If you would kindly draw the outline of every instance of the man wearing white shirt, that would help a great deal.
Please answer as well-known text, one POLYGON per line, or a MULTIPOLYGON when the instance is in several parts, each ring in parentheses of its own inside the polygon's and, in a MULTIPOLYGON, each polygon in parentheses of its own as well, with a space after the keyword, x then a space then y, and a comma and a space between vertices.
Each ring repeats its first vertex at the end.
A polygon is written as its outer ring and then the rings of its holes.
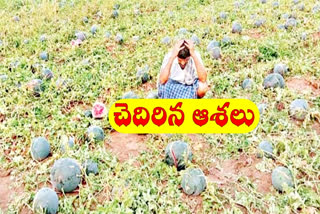
POLYGON ((174 99, 184 98, 188 99, 197 98, 201 98, 205 95, 208 90, 207 79, 207 72, 204 66, 199 53, 195 51, 194 44, 191 40, 179 40, 175 45, 172 51, 167 54, 164 58, 161 68, 158 83, 158 92, 159 98, 174 99))

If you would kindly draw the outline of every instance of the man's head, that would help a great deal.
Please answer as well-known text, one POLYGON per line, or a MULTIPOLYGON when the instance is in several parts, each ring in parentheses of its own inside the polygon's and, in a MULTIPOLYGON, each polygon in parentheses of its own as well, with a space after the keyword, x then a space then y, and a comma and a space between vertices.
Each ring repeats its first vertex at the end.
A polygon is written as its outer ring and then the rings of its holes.
POLYGON ((188 62, 190 58, 190 54, 189 50, 185 45, 186 41, 184 41, 180 47, 183 48, 179 51, 178 56, 178 62, 181 68, 184 69, 188 62))

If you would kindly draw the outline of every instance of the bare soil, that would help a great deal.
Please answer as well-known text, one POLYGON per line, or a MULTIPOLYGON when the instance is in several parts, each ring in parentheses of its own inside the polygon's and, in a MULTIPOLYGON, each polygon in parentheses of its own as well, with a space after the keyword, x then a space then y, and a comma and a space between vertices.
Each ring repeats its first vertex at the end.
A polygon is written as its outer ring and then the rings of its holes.
POLYGON ((320 81, 318 80, 311 81, 304 78, 300 78, 294 77, 286 81, 286 83, 288 88, 295 91, 295 92, 300 93, 306 92, 310 92, 315 95, 318 96, 320 95, 320 81))
POLYGON ((148 137, 146 135, 132 134, 125 134, 117 132, 111 132, 110 135, 111 139, 109 143, 105 145, 107 146, 106 147, 110 149, 111 153, 115 155, 121 163, 122 162, 129 160, 130 158, 139 156, 140 153, 147 150, 147 145, 146 147, 145 141, 148 137))

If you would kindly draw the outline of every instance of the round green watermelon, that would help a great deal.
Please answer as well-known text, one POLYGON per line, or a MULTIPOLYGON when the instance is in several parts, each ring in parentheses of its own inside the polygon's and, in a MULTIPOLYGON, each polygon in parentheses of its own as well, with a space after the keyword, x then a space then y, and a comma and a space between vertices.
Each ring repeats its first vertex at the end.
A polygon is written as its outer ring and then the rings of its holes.
POLYGON ((87 129, 86 136, 88 140, 92 140, 96 142, 103 141, 105 137, 105 136, 104 132, 102 128, 98 126, 93 126, 95 125, 91 126, 87 129))
POLYGON ((82 165, 82 166, 85 170, 86 175, 92 174, 97 175, 99 173, 98 164, 92 160, 89 159, 89 160, 84 161, 82 165))
POLYGON ((297 99, 293 101, 292 101, 290 105, 290 114, 294 119, 302 121, 304 120, 308 112, 309 108, 309 106, 306 100, 302 99, 297 99))
POLYGON ((124 93, 122 97, 122 99, 138 99, 139 98, 138 95, 136 95, 133 91, 129 91, 129 92, 124 93))
POLYGON ((36 214, 37 213, 56 214, 58 210, 59 206, 59 200, 57 195, 56 192, 51 189, 45 187, 45 188, 40 189, 36 194, 33 203, 33 210, 36 214))
POLYGON ((32 140, 31 149, 31 155, 34 160, 40 161, 48 157, 50 153, 50 145, 47 139, 43 137, 37 137, 32 140))
POLYGON ((277 87, 284 88, 285 84, 285 82, 283 78, 280 74, 276 73, 271 73, 273 74, 269 74, 264 80, 263 85, 265 89, 268 88, 275 88, 277 87))
POLYGON ((79 165, 76 160, 69 158, 63 158, 56 161, 55 162, 51 170, 50 177, 52 185, 58 190, 66 193, 74 191, 77 188, 81 181, 81 170, 79 165))
POLYGON ((273 152, 273 148, 272 144, 268 141, 262 141, 259 145, 259 150, 260 150, 258 154, 258 158, 259 156, 260 158, 264 155, 269 158, 272 158, 273 152))
POLYGON ((183 176, 181 185, 183 189, 184 192, 189 195, 198 195, 202 193, 206 188, 206 178, 204 174, 201 169, 197 168, 195 169, 188 169, 183 176))
POLYGON ((168 144, 165 150, 165 161, 168 165, 177 167, 177 170, 182 170, 186 168, 186 166, 187 162, 192 160, 192 153, 191 149, 187 143, 182 141, 175 141, 168 144))
POLYGON ((279 166, 272 171, 272 176, 271 174, 272 180, 272 184, 276 190, 283 192, 285 186, 287 185, 289 187, 294 187, 293 177, 290 170, 288 168, 281 166, 279 166))

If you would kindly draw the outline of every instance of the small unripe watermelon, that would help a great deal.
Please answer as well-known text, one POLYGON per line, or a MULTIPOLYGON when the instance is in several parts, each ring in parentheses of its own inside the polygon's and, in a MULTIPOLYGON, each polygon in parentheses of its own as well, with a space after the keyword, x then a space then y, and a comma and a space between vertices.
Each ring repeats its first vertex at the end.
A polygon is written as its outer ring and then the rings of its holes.
POLYGON ((13 19, 14 21, 19 22, 20 20, 19 16, 14 16, 13 19))
POLYGON ((287 19, 287 20, 284 26, 286 28, 284 29, 289 29, 295 27, 297 24, 297 20, 294 18, 291 18, 287 19))
POLYGON ((136 95, 133 91, 129 91, 129 92, 124 93, 122 97, 122 99, 139 99, 138 95, 136 95))
POLYGON ((137 80, 143 82, 141 83, 145 83, 150 80, 149 70, 149 66, 147 65, 143 68, 141 68, 137 71, 136 76, 137 80))
POLYGON ((195 43, 193 44, 199 45, 200 44, 200 40, 194 33, 191 38, 191 40, 195 43))
POLYGON ((82 166, 84 169, 86 173, 86 175, 88 175, 92 173, 92 174, 97 175, 99 173, 98 164, 95 162, 91 160, 87 160, 83 162, 82 166))
POLYGON ((261 0, 259 1, 263 4, 267 3, 267 0, 261 0))
POLYGON ((184 28, 180 28, 178 33, 179 35, 183 35, 188 33, 187 29, 184 28))
POLYGON ((217 59, 221 58, 221 49, 219 47, 216 47, 212 48, 209 52, 212 58, 217 59))
POLYGON ((285 84, 283 77, 279 74, 277 73, 273 73, 271 74, 270 74, 265 78, 263 84, 265 89, 266 88, 275 88, 277 87, 284 88, 285 84))
POLYGON ((277 2, 273 2, 272 6, 275 8, 279 7, 279 2, 275 1, 277 2))
POLYGON ((302 121, 304 120, 307 114, 309 107, 309 106, 306 100, 302 99, 297 99, 293 101, 292 101, 290 105, 290 114, 294 119, 302 121))
POLYGON ((106 108, 104 104, 100 102, 96 102, 93 106, 92 110, 92 114, 93 118, 98 119, 99 119, 103 118, 106 114, 106 108))
POLYGON ((46 138, 42 137, 37 137, 32 140, 31 150, 31 154, 33 159, 36 160, 40 161, 48 157, 50 153, 50 145, 46 138))
POLYGON ((197 168, 198 169, 188 169, 184 175, 183 176, 181 185, 183 189, 184 192, 188 195, 198 195, 206 189, 206 179, 204 174, 201 169, 197 168))
POLYGON ((298 9, 301 11, 304 11, 305 9, 305 5, 302 3, 298 5, 298 9))
POLYGON ((73 148, 75 144, 74 141, 74 137, 69 137, 69 138, 66 136, 62 136, 64 137, 60 140, 62 141, 61 144, 60 148, 62 152, 66 152, 64 151, 69 150, 73 148))
POLYGON ((92 140, 96 142, 103 141, 105 137, 104 132, 102 128, 98 126, 93 126, 95 125, 91 126, 87 129, 86 135, 88 140, 92 140))
POLYGON ((263 18, 256 20, 254 24, 256 28, 257 27, 260 27, 265 24, 266 20, 263 18))
POLYGON ((218 41, 214 40, 210 41, 207 47, 207 51, 209 51, 216 47, 220 47, 220 43, 218 41))
POLYGON ((222 40, 221 39, 221 43, 225 46, 229 44, 231 44, 231 38, 227 36, 224 36, 222 40))
POLYGON ((227 13, 225 12, 220 12, 219 16, 221 20, 222 19, 226 19, 227 17, 227 13))
POLYGON ((264 110, 267 108, 267 104, 261 103, 263 104, 259 104, 258 107, 258 109, 261 117, 262 114, 263 115, 264 110))
POLYGON ((56 214, 58 210, 59 206, 59 199, 56 193, 56 192, 49 188, 45 188, 47 187, 40 189, 36 194, 33 203, 33 211, 36 213, 40 212, 41 213, 52 214, 56 214))
POLYGON ((283 76, 289 71, 289 69, 287 65, 282 63, 279 63, 275 65, 273 70, 275 74, 276 73, 277 73, 283 76))
POLYGON ((287 168, 282 166, 278 166, 280 167, 275 168, 272 173, 271 178, 272 176, 272 184, 276 190, 277 189, 278 191, 282 191, 284 190, 284 186, 286 185, 289 187, 294 187, 293 178, 293 177, 290 170, 287 168))
POLYGON ((146 98, 149 99, 158 99, 159 98, 158 93, 159 92, 155 90, 150 92, 149 93, 146 98))
POLYGON ((45 51, 40 53, 40 58, 43 60, 47 61, 49 58, 49 56, 47 52, 45 51))
POLYGON ((166 45, 170 44, 171 40, 172 39, 168 36, 164 37, 161 41, 161 43, 166 45))
POLYGON ((75 35, 77 38, 78 39, 82 41, 84 41, 86 38, 86 34, 83 32, 76 32, 75 35))
POLYGON ((238 22, 234 22, 232 25, 232 33, 241 33, 242 31, 242 27, 240 23, 238 22))
POLYGON ((85 110, 84 114, 86 118, 87 117, 92 118, 93 117, 92 112, 91 110, 85 110))
POLYGON ((245 79, 242 84, 242 88, 244 89, 248 89, 252 88, 253 84, 253 83, 252 79, 245 79))
POLYGON ((105 36, 108 40, 111 36, 111 33, 107 31, 106 33, 105 31, 105 36))
POLYGON ((266 157, 271 158, 273 153, 273 147, 271 143, 267 141, 262 141, 259 145, 259 149, 262 150, 258 153, 258 157, 260 157, 260 159, 263 155, 263 153, 266 157))
POLYGON ((42 42, 46 41, 47 39, 45 34, 44 34, 40 36, 39 40, 42 42))
POLYGON ((119 13, 117 9, 115 10, 113 10, 111 16, 113 18, 117 18, 119 15, 119 13))
POLYGON ((32 91, 35 95, 39 95, 40 93, 40 92, 44 91, 43 81, 39 79, 34 79, 30 81, 27 84, 27 88, 32 91))
POLYGON ((124 40, 122 34, 121 33, 117 33, 116 38, 115 39, 117 43, 122 44, 124 40))
POLYGON ((0 81, 4 82, 5 81, 8 79, 8 75, 2 74, 4 75, 0 75, 0 81))
POLYGON ((165 161, 168 165, 177 167, 177 170, 182 170, 186 168, 186 166, 187 162, 192 160, 192 153, 191 149, 187 143, 182 141, 175 141, 168 144, 165 150, 165 161))
POLYGON ((90 30, 92 34, 96 34, 96 33, 98 29, 99 28, 95 25, 93 25, 90 30))
POLYGON ((53 78, 53 73, 50 69, 46 68, 44 70, 43 68, 42 74, 43 78, 49 80, 53 78))
POLYGON ((77 188, 81 181, 81 170, 78 163, 74 159, 68 158, 63 158, 56 161, 55 162, 51 170, 50 177, 52 185, 58 190, 66 193, 74 191, 77 188))

